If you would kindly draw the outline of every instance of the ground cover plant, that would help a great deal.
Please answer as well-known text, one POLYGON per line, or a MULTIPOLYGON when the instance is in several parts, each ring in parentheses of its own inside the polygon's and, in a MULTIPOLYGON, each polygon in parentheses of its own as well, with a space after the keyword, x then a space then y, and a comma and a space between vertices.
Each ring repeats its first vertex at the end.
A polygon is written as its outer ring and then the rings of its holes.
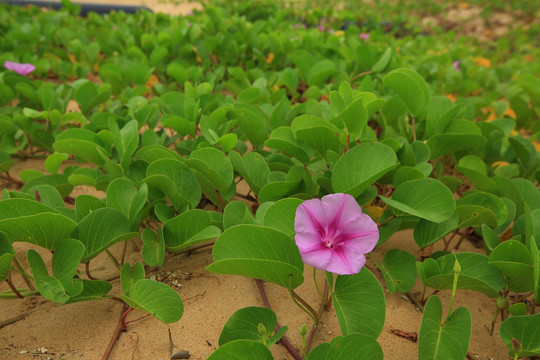
POLYGON ((398 14, 383 20, 380 10, 366 7, 361 19, 347 5, 342 10, 282 6, 278 3, 228 3, 207 5, 203 11, 180 17, 149 13, 77 16, 79 7, 68 3, 63 11, 45 12, 36 7, 20 8, 0 4, 0 64, 0 177, 3 189, 0 204, 0 279, 8 286, 0 294, 4 307, 16 299, 39 295, 59 304, 101 300, 123 302, 124 314, 103 358, 107 358, 121 332, 130 326, 125 317, 137 308, 168 324, 181 320, 184 305, 177 291, 146 274, 163 265, 166 258, 204 246, 212 246, 213 263, 205 268, 210 273, 253 277, 266 307, 241 308, 224 325, 217 350, 208 358, 273 359, 270 347, 285 346, 294 359, 381 359, 384 351, 377 341, 385 323, 385 292, 407 294, 423 312, 418 338, 418 359, 462 359, 467 357, 472 327, 470 309, 452 306, 456 291, 469 290, 493 299, 491 334, 497 329, 512 359, 540 355, 540 252, 539 133, 540 100, 539 23, 524 19, 522 27, 488 44, 436 28, 426 29, 398 14), (281 326, 266 297, 265 283, 280 285, 295 305, 313 320, 298 330, 281 326), (417 253, 392 248, 377 266, 384 279, 383 284, 364 266, 372 251, 400 230, 412 230, 417 253), (304 281, 304 263, 313 267, 314 279, 323 271, 325 283, 314 283, 321 304, 310 304, 295 291, 304 281), (342 333, 328 343, 316 344, 313 338, 333 305, 342 333), (106 280, 92 276, 92 261, 104 252, 117 273, 106 280), (46 172, 28 168, 16 179, 9 174, 16 161, 43 158, 46 172), (142 262, 126 262, 128 243, 142 244, 142 262), (83 185, 105 192, 105 198, 88 195, 71 196, 74 188, 83 185), (485 250, 483 254, 459 251, 463 241, 473 241, 485 250), (300 349, 287 341, 287 333, 299 331, 303 338, 300 349), (437 294, 443 290, 453 293, 449 309, 444 309, 437 294), (14 255, 20 242, 34 245, 22 259, 14 255), (419 278, 425 291, 418 299, 409 293, 419 278), (124 248, 120 259, 108 250, 121 242, 124 248), (121 293, 110 291, 119 277, 121 293), (14 277, 23 278, 25 287, 16 287, 14 277), (444 251, 432 251, 434 245, 443 243, 444 251))

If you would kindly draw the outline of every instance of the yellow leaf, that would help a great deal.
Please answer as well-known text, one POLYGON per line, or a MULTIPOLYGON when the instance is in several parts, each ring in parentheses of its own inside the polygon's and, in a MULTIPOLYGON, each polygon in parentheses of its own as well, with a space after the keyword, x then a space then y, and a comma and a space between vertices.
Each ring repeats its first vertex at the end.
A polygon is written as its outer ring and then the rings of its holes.
POLYGON ((464 10, 469 8, 470 6, 471 5, 465 2, 463 2, 459 4, 459 7, 464 10))
POLYGON ((457 101, 457 96, 454 94, 445 94, 447 95, 443 95, 445 96, 453 102, 455 103, 456 99, 457 101))
POLYGON ((525 59, 527 62, 531 62, 533 61, 533 57, 530 55, 525 55, 525 59))
POLYGON ((69 54, 67 55, 71 63, 74 63, 76 60, 75 55, 73 54, 69 54))
POLYGON ((273 64, 272 63, 274 59, 274 55, 271 51, 271 53, 269 53, 265 60, 267 60, 265 61, 269 64, 273 64))
POLYGON ((384 211, 382 207, 370 205, 366 205, 364 208, 372 219, 377 223, 379 222, 384 211))
POLYGON ((491 66, 491 62, 489 59, 481 57, 477 57, 473 59, 475 60, 477 66, 483 66, 487 68, 490 68, 491 66))
POLYGON ((516 115, 513 109, 511 109, 509 105, 508 105, 504 114, 505 115, 510 117, 514 119, 517 119, 516 115))
POLYGON ((536 151, 540 151, 540 142, 538 140, 534 140, 532 143, 536 150, 536 151))
POLYGON ((509 164, 508 162, 502 161, 496 161, 498 162, 494 162, 492 165, 493 168, 500 167, 508 166, 509 164))
POLYGON ((341 36, 344 36, 345 32, 343 30, 339 30, 334 32, 334 36, 339 36, 337 37, 341 36))
POLYGON ((153 74, 152 74, 147 81, 145 85, 148 89, 148 91, 151 91, 154 86, 159 80, 157 76, 153 74))
POLYGON ((279 91, 279 85, 278 87, 275 83, 272 88, 272 89, 274 92, 279 91))

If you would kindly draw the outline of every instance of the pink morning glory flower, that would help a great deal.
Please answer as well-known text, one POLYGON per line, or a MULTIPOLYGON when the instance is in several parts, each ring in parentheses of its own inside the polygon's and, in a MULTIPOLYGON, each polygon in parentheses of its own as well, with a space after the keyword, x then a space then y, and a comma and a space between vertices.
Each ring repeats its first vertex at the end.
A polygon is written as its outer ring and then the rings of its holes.
POLYGON ((456 69, 454 70, 461 71, 460 67, 459 66, 460 61, 458 60, 457 60, 453 62, 453 67, 456 69))
POLYGON ((362 40, 367 41, 369 39, 370 35, 369 33, 361 33, 360 35, 359 33, 359 38, 364 39, 362 40))
POLYGON ((377 225, 368 215, 362 213, 361 208, 351 195, 339 193, 325 196, 320 200, 314 199, 305 201, 297 208, 295 220, 295 241, 299 249, 303 262, 318 269, 343 275, 354 274, 359 272, 365 264, 366 260, 365 254, 373 250, 379 238, 379 233, 377 225))
POLYGON ((17 73, 22 75, 26 75, 34 71, 37 68, 33 65, 28 63, 17 63, 9 61, 5 61, 3 65, 4 65, 4 67, 17 73))
POLYGON ((317 27, 320 32, 324 32, 325 30, 325 29, 324 25, 320 25, 317 27))

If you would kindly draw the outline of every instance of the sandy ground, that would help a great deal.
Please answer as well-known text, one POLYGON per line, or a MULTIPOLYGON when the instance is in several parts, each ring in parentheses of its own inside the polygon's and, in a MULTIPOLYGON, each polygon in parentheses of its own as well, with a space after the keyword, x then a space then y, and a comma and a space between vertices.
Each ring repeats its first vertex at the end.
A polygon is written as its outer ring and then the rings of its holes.
MULTIPOLYGON (((236 310, 248 306, 263 306, 254 281, 243 277, 211 274, 203 270, 212 260, 210 247, 189 253, 174 256, 160 268, 146 273, 148 277, 155 278, 169 284, 176 279, 181 286, 172 286, 180 295, 184 302, 184 314, 180 321, 168 326, 151 317, 129 324, 127 331, 121 335, 110 358, 114 360, 170 359, 168 329, 170 328, 176 351, 188 350, 194 360, 205 359, 216 349, 221 330, 226 321, 236 310)), ((18 300, 0 300, 0 322, 24 314, 25 319, 0 328, 0 359, 26 359, 55 360, 64 358, 70 360, 101 359, 121 315, 122 305, 114 301, 106 300, 60 306, 39 296, 18 300)), ((404 294, 390 294, 386 291, 386 321, 379 339, 386 359, 417 359, 417 343, 393 334, 391 329, 418 333, 422 314, 404 294)), ((509 359, 508 353, 497 332, 491 337, 488 330, 495 307, 494 300, 479 293, 458 290, 455 307, 465 305, 471 312, 473 321, 472 340, 469 348, 472 359, 492 360, 509 359)), ((300 349, 301 339, 297 331, 302 324, 310 324, 310 319, 293 304, 285 290, 273 284, 265 284, 270 302, 277 315, 279 324, 289 326, 288 337, 296 348, 300 349)), ((413 240, 411 231, 402 231, 375 250, 374 255, 381 262, 384 254, 392 248, 399 248, 419 256, 419 251, 413 240)), ((323 317, 324 326, 320 328, 315 339, 316 344, 330 340, 341 333, 333 309, 323 317)), ((306 281, 298 290, 299 295, 318 308, 319 299, 312 282, 312 268, 306 267, 305 273, 306 281)), ((105 278, 115 274, 115 269, 104 254, 91 261, 92 276, 105 278)), ((15 177, 24 168, 43 169, 42 160, 28 160, 16 164, 12 171, 15 177)), ((129 245, 127 262, 141 261, 140 241, 129 245)), ((271 347, 276 359, 287 360, 292 358, 280 344, 271 347)), ((105 195, 89 187, 77 187, 72 195, 88 193, 101 197, 105 195)), ((24 262, 26 250, 32 245, 16 243, 17 256, 24 262)), ((384 285, 384 280, 372 261, 368 261, 367 266, 384 285)), ((439 293, 445 310, 448 306, 450 291, 439 293)), ((466 241, 460 250, 482 252, 466 241)), ((415 297, 423 290, 419 280, 411 293, 415 297)), ((113 282, 113 294, 120 294, 119 280, 113 282)), ((143 312, 132 312, 127 321, 143 316, 143 312)), ((122 244, 112 247, 112 254, 120 255, 122 244)), ((38 248, 44 258, 50 262, 50 254, 38 248)), ((20 276, 15 276, 14 281, 23 287, 20 276)), ((0 291, 7 291, 7 285, 1 284, 0 291)), ((320 285, 324 281, 321 274, 320 285)))

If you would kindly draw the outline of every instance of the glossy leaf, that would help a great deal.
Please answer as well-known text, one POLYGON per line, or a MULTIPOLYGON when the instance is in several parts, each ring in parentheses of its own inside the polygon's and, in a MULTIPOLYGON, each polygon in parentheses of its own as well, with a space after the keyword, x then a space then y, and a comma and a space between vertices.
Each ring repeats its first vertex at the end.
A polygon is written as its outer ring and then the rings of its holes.
POLYGON ((289 235, 294 234, 294 221, 297 207, 302 203, 302 199, 290 198, 282 199, 271 204, 265 212, 263 220, 263 225, 269 227, 279 230, 289 235))
POLYGON ((245 202, 239 201, 231 201, 225 208, 223 215, 223 226, 225 230, 233 226, 241 224, 258 224, 254 217, 251 211, 245 202))
POLYGON ((397 249, 391 249, 384 257, 382 264, 382 271, 386 284, 387 288, 390 293, 401 292, 405 293, 412 289, 412 288, 416 282, 417 277, 416 266, 416 260, 414 256, 405 251, 397 249))
POLYGON ((378 342, 366 335, 360 334, 353 334, 343 337, 339 336, 334 338, 330 343, 323 343, 312 350, 308 355, 307 360, 337 360, 341 359, 354 360, 383 360, 383 352, 381 347, 378 342))
POLYGON ((449 219, 444 221, 440 223, 436 223, 425 219, 421 219, 415 227, 413 233, 413 237, 417 245, 422 249, 438 241, 453 231, 458 227, 459 221, 459 216, 456 211, 449 219))
POLYGON ((229 186, 233 181, 233 168, 229 159, 224 153, 214 148, 202 148, 191 153, 187 163, 189 166, 194 168, 206 177, 211 184, 218 190, 222 192, 226 191, 229 186))
POLYGON ((383 85, 392 89, 399 95, 413 116, 417 116, 424 110, 430 99, 430 91, 424 79, 419 74, 412 70, 407 68, 399 68, 385 75, 383 79, 383 85))
POLYGON ((534 290, 534 284, 533 261, 530 253, 526 246, 515 240, 508 240, 497 246, 493 251, 489 259, 489 263, 499 269, 504 273, 509 291, 520 292, 525 292, 534 290))

